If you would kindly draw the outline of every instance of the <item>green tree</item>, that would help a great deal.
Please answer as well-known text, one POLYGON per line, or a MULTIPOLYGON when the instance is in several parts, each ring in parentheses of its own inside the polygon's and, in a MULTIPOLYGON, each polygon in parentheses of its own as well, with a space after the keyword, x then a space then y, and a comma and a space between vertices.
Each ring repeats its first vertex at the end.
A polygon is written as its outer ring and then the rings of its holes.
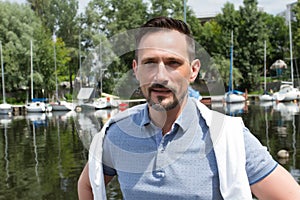
POLYGON ((234 4, 230 3, 227 2, 222 9, 222 14, 220 14, 216 16, 216 20, 217 24, 219 24, 221 31, 222 32, 216 32, 219 34, 215 36, 218 38, 218 44, 216 44, 215 51, 217 52, 211 52, 214 53, 219 53, 226 56, 228 58, 230 57, 229 54, 231 35, 232 31, 235 37, 233 38, 236 45, 237 41, 237 37, 236 37, 238 30, 240 26, 240 13, 236 10, 235 9, 234 4))
MULTIPOLYGON (((181 0, 166 1, 156 0, 151 0, 150 3, 149 18, 151 18, 159 16, 163 16, 172 17, 177 19, 184 20, 184 2, 181 0)), ((189 7, 191 6, 186 5, 186 22, 189 26, 191 30, 196 41, 199 41, 199 36, 201 29, 201 25, 195 14, 191 8, 189 7)))
MULTIPOLYGON (((7 92, 20 90, 18 89, 28 87, 28 78, 30 71, 30 42, 31 40, 35 41, 37 36, 36 34, 42 29, 42 25, 39 19, 37 18, 29 7, 25 5, 21 5, 14 3, 4 2, 0 2, 0 30, 1 28, 0 40, 2 41, 3 49, 3 56, 5 71, 6 84, 6 88, 7 92)), ((35 60, 37 57, 35 51, 34 53, 35 60)), ((36 73, 40 73, 37 70, 36 73)))
POLYGON ((275 16, 265 13, 263 15, 264 20, 266 24, 268 37, 267 44, 267 62, 266 64, 268 71, 270 67, 276 60, 280 59, 284 60, 286 52, 288 51, 288 46, 287 40, 288 42, 288 28, 284 18, 280 16, 275 16))
POLYGON ((44 1, 36 0, 28 0, 31 6, 35 13, 39 16, 42 21, 44 25, 45 30, 52 34, 56 34, 56 36, 62 39, 65 52, 60 52, 68 58, 62 60, 58 63, 64 63, 64 65, 58 65, 60 80, 69 80, 71 87, 70 93, 72 93, 72 85, 73 75, 78 71, 79 59, 78 55, 79 37, 79 26, 77 17, 78 7, 78 0, 48 0, 44 1))
POLYGON ((29 2, 30 7, 41 20, 45 26, 46 27, 53 27, 53 25, 55 22, 55 15, 53 15, 52 16, 50 7, 51 5, 51 1, 53 0, 27 0, 28 4, 29 2))
POLYGON ((260 73, 258 73, 262 68, 263 64, 264 46, 264 41, 268 39, 268 37, 265 22, 264 24, 262 12, 258 10, 257 4, 258 4, 257 0, 244 0, 244 7, 240 7, 239 14, 240 12, 240 24, 238 29, 238 33, 235 35, 237 42, 234 46, 235 46, 235 51, 234 58, 235 67, 239 68, 244 78, 240 89, 248 89, 248 91, 253 91, 259 88, 260 83, 259 79, 260 73))
MULTIPOLYGON (((212 62, 212 67, 211 67, 213 70, 209 72, 212 77, 219 82, 222 82, 223 80, 224 86, 226 89, 228 87, 229 79, 230 67, 229 69, 230 63, 229 59, 228 59, 223 56, 219 54, 217 54, 213 57, 212 62)), ((233 68, 233 78, 234 76, 233 84, 233 88, 234 88, 240 84, 243 77, 242 76, 241 72, 237 68, 233 68)))

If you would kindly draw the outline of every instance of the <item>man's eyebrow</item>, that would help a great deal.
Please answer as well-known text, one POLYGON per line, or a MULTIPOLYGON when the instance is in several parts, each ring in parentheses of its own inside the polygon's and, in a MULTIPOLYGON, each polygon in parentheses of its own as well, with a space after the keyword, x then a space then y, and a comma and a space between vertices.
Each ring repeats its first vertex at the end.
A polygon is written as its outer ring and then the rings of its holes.
POLYGON ((165 60, 179 60, 177 61, 181 60, 185 60, 186 59, 180 56, 169 56, 171 57, 166 57, 165 60))
POLYGON ((141 62, 150 61, 155 61, 158 59, 156 58, 153 56, 154 57, 150 56, 148 56, 143 58, 142 57, 141 62))

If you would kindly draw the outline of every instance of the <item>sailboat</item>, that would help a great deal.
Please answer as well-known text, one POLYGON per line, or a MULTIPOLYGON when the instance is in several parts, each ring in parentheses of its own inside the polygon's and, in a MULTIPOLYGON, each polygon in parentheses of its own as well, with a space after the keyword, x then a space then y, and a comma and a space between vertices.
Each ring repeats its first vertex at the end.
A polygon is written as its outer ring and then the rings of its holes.
POLYGON ((233 89, 233 32, 231 32, 231 39, 230 56, 230 69, 229 86, 228 91, 224 96, 224 101, 227 103, 235 103, 242 102, 246 101, 246 99, 243 92, 239 91, 233 89))
POLYGON ((291 82, 286 82, 288 81, 282 82, 282 86, 281 84, 280 89, 278 92, 274 93, 274 97, 276 101, 291 101, 300 99, 300 93, 299 89, 294 87, 294 83, 293 64, 293 49, 292 40, 291 21, 291 6, 289 9, 289 30, 290 48, 290 58, 291 76, 291 82))
POLYGON ((63 101, 59 100, 58 95, 58 91, 57 74, 56 55, 56 49, 55 45, 56 41, 56 36, 54 33, 53 37, 54 47, 54 56, 55 74, 55 81, 56 85, 55 98, 56 101, 55 102, 51 102, 50 104, 52 108, 52 111, 70 111, 74 110, 74 106, 73 103, 67 102, 68 101, 63 101))
POLYGON ((260 101, 271 101, 275 100, 273 96, 274 95, 272 95, 267 92, 266 85, 266 41, 264 41, 264 91, 263 95, 260 95, 259 97, 260 101))
POLYGON ((35 99, 33 95, 33 63, 32 46, 32 41, 30 41, 30 45, 31 63, 31 102, 26 104, 25 107, 26 111, 29 112, 48 112, 52 110, 52 107, 48 105, 46 105, 42 98, 39 98, 35 99))
POLYGON ((3 99, 3 103, 0 104, 0 114, 11 114, 12 112, 12 106, 10 104, 6 103, 5 92, 4 70, 3 62, 2 51, 2 43, 0 40, 0 47, 1 55, 0 53, 1 59, 1 64, 2 80, 2 87, 3 99))

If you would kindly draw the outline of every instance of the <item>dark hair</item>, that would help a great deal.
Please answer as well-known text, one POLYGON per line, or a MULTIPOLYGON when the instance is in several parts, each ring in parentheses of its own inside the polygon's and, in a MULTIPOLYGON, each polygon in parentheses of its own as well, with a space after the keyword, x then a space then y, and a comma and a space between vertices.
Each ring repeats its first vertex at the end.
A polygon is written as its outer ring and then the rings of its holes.
POLYGON ((167 17, 157 17, 152 19, 151 19, 141 26, 136 35, 136 49, 135 54, 136 60, 138 57, 137 55, 138 51, 138 47, 140 42, 143 37, 149 33, 152 33, 165 30, 174 30, 186 35, 186 39, 188 44, 188 48, 189 56, 190 61, 194 59, 195 57, 195 45, 193 37, 189 28, 185 22, 173 18, 167 17))

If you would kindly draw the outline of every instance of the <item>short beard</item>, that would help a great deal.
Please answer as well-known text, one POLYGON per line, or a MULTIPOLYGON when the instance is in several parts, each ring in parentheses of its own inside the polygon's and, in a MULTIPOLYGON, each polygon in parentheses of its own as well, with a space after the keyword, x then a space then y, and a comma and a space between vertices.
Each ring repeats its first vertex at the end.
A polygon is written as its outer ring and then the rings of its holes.
MULTIPOLYGON (((169 111, 173 109, 179 105, 183 100, 186 95, 187 97, 187 92, 183 94, 183 95, 178 98, 175 96, 176 92, 175 90, 171 89, 171 90, 173 94, 173 101, 165 105, 161 104, 165 97, 160 96, 156 97, 158 98, 158 103, 154 102, 151 98, 151 88, 148 95, 148 98, 146 99, 148 103, 154 110, 159 111, 169 111)), ((159 87, 163 87, 165 86, 161 86, 159 87)))
POLYGON ((163 101, 164 97, 158 97, 158 103, 153 102, 150 96, 148 97, 147 101, 148 103, 154 110, 159 111, 168 111, 174 109, 179 103, 178 99, 176 98, 174 94, 173 93, 173 97, 174 101, 166 105, 162 105, 161 102, 163 101))

